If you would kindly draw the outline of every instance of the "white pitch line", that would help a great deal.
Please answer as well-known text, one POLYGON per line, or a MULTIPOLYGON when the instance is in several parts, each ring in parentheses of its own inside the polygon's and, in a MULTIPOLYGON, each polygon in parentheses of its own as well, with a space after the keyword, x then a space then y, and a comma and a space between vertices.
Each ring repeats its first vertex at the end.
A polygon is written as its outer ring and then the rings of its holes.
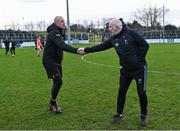
MULTIPOLYGON (((85 57, 90 55, 88 54, 81 56, 81 61, 82 59, 85 63, 92 64, 99 66, 108 67, 109 68, 113 68, 120 69, 121 67, 120 65, 120 67, 109 65, 97 63, 90 61, 86 60, 85 57)), ((180 75, 180 73, 171 73, 160 71, 158 71, 148 70, 148 72, 156 73, 160 74, 173 75, 180 75)))

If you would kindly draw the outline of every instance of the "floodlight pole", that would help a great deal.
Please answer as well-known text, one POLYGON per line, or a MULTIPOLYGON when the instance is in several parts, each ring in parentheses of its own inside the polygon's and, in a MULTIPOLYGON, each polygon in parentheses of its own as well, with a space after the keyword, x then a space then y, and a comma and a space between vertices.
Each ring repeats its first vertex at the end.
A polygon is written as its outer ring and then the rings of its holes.
POLYGON ((164 26, 165 20, 165 8, 163 4, 163 43, 165 43, 165 30, 164 26))
POLYGON ((70 25, 69 12, 69 4, 68 0, 66 0, 67 12, 67 22, 68 36, 68 44, 70 44, 71 37, 70 32, 70 25))

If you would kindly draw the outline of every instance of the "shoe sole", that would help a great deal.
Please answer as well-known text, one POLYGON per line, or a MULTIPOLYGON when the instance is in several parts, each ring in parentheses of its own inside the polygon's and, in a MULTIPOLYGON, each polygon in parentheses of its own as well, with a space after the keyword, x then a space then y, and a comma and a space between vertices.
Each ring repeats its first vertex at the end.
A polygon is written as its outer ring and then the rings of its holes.
POLYGON ((147 126, 147 123, 141 123, 141 126, 147 126))
POLYGON ((50 113, 51 112, 55 112, 53 113, 59 114, 63 113, 63 112, 63 109, 58 109, 61 110, 62 110, 62 111, 55 111, 51 108, 49 108, 50 113))
POLYGON ((118 119, 118 120, 113 122, 112 120, 112 124, 116 124, 120 123, 120 122, 125 120, 125 117, 124 117, 120 119, 118 119))

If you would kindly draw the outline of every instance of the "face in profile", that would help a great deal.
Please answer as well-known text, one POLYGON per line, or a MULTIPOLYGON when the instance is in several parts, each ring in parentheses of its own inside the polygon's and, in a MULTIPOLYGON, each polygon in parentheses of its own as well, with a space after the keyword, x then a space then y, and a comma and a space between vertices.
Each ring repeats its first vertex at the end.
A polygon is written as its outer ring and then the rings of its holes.
POLYGON ((59 16, 58 15, 55 19, 55 22, 56 26, 57 26, 62 29, 65 29, 65 22, 63 17, 59 16))
POLYGON ((62 19, 58 21, 58 24, 59 28, 65 29, 65 23, 64 19, 62 19))

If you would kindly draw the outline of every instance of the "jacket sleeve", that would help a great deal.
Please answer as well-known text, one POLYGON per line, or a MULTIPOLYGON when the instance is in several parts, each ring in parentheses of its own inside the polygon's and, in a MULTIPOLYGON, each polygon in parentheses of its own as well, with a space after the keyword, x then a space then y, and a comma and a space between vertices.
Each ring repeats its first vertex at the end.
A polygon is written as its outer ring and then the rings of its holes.
POLYGON ((149 44, 147 42, 141 35, 134 31, 132 32, 135 39, 135 41, 140 51, 141 55, 141 56, 145 58, 149 48, 149 44))
POLYGON ((75 48, 65 43, 65 41, 64 41, 62 36, 59 32, 53 31, 49 34, 50 39, 54 42, 52 43, 54 43, 62 50, 72 53, 78 54, 77 53, 77 48, 75 48))
POLYGON ((100 44, 95 46, 85 48, 85 52, 87 53, 91 53, 101 51, 106 50, 112 47, 112 45, 110 41, 110 40, 111 39, 107 40, 100 44))

